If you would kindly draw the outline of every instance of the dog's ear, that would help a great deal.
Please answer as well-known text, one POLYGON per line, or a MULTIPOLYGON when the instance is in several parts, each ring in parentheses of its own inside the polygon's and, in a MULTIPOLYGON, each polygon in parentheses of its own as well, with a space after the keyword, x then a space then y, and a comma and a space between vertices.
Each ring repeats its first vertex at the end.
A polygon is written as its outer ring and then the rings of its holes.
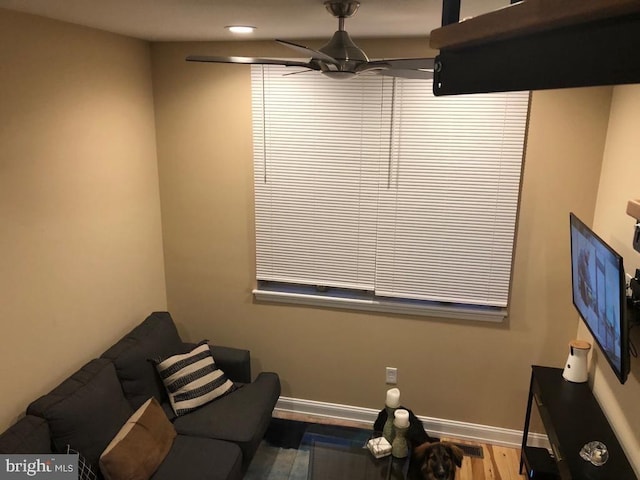
POLYGON ((457 467, 461 467, 463 459, 464 453, 459 447, 454 444, 447 442, 443 442, 443 444, 449 453, 457 467))
POLYGON ((420 445, 414 448, 413 450, 413 454, 415 458, 420 459, 424 459, 426 456, 427 452, 433 445, 433 443, 429 442, 425 442, 420 445))

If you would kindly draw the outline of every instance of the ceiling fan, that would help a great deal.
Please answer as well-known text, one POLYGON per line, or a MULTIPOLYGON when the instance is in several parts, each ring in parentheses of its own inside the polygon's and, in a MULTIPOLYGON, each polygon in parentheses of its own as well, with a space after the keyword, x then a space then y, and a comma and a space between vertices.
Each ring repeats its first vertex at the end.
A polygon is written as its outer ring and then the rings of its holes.
POLYGON ((418 58, 375 60, 371 61, 362 49, 354 43, 344 28, 345 19, 355 14, 360 5, 360 1, 346 0, 328 0, 323 3, 328 11, 339 20, 339 27, 330 40, 318 50, 284 40, 275 41, 311 58, 307 61, 252 57, 227 56, 229 57, 192 55, 186 57, 186 61, 199 62, 250 64, 267 64, 306 68, 306 71, 318 71, 331 78, 340 79, 351 78, 356 75, 366 73, 416 79, 433 79, 434 58, 418 58))

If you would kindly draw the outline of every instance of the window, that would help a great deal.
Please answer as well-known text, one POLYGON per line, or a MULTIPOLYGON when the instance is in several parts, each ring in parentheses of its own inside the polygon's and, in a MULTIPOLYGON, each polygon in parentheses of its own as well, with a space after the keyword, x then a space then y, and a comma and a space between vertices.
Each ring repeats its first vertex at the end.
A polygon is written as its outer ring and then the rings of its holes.
POLYGON ((291 71, 281 66, 252 66, 257 279, 256 298, 380 310, 494 320, 504 319, 508 300, 513 247, 529 98, 527 92, 433 98, 431 82, 362 75, 347 81, 337 81, 312 73, 285 75, 291 71))

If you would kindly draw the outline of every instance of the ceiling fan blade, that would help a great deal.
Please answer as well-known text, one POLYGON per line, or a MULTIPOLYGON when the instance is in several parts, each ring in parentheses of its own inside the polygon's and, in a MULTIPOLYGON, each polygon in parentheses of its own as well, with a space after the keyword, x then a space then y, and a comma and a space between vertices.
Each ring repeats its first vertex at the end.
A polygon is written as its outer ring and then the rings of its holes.
POLYGON ((302 70, 298 71, 294 71, 282 74, 283 78, 284 77, 301 74, 310 73, 315 73, 315 71, 309 70, 302 70))
POLYGON ((277 65, 302 67, 314 70, 320 70, 319 66, 313 63, 292 60, 269 58, 252 57, 232 56, 225 57, 219 56, 209 56, 191 55, 186 57, 186 61, 197 62, 219 63, 252 64, 277 65))
POLYGON ((378 60, 366 62, 358 66, 357 70, 360 71, 375 69, 389 69, 412 70, 433 70, 434 66, 434 58, 407 58, 405 59, 392 59, 378 60))
POLYGON ((375 73, 379 75, 397 77, 411 79, 433 79, 433 72, 425 70, 403 69, 386 69, 374 70, 375 73))
POLYGON ((339 61, 332 57, 319 51, 311 49, 305 46, 293 43, 288 41, 276 39, 276 42, 293 49, 306 55, 307 56, 311 56, 312 59, 321 61, 332 64, 339 65, 339 61))

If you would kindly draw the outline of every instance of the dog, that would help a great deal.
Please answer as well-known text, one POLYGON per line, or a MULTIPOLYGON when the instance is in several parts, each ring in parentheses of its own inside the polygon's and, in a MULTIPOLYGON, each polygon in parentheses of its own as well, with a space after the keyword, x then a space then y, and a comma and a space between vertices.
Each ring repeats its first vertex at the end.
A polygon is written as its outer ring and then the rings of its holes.
POLYGON ((456 468, 461 467, 463 458, 463 451, 454 444, 447 442, 426 442, 413 449, 410 464, 410 473, 408 478, 415 480, 455 480, 456 468))

